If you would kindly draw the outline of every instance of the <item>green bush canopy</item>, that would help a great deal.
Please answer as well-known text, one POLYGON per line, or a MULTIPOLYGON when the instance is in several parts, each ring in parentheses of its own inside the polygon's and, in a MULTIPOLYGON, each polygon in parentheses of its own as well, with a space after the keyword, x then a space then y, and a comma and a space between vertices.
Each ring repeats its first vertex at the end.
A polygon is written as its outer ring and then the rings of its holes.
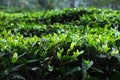
POLYGON ((105 9, 87 8, 74 8, 70 9, 54 10, 47 11, 31 13, 0 13, 0 80, 120 80, 120 53, 119 55, 120 49, 120 11, 116 10, 105 9))

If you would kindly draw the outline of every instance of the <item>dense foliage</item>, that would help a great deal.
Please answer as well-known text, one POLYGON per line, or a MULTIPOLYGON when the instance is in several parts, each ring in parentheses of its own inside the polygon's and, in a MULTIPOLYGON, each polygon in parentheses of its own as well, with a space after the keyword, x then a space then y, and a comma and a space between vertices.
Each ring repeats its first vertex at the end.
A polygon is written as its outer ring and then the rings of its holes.
POLYGON ((4 13, 0 13, 0 69, 0 80, 115 80, 113 79, 119 80, 120 68, 120 54, 119 56, 120 48, 120 34, 119 30, 120 20, 120 16, 119 11, 102 9, 93 9, 95 8, 87 9, 80 8, 78 9, 73 9, 53 10, 45 12, 27 13, 12 14, 4 13))

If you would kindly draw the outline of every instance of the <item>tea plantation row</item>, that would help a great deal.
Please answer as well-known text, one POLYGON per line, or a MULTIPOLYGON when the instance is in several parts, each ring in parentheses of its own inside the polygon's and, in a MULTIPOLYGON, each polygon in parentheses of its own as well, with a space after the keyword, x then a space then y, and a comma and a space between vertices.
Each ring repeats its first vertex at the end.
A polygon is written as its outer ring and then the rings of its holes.
POLYGON ((119 11, 104 9, 99 9, 91 8, 87 9, 80 8, 76 9, 53 10, 45 12, 27 13, 16 13, 12 14, 4 13, 0 12, 0 69, 0 80, 115 80, 113 79, 119 80, 120 70, 120 34, 119 30, 120 20, 120 16, 119 11))

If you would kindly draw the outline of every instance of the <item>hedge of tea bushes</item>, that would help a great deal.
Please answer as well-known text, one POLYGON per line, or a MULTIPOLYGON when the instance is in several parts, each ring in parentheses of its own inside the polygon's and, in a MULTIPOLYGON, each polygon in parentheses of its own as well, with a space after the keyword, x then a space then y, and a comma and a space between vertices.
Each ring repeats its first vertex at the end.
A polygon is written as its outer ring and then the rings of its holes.
POLYGON ((119 80, 120 68, 120 54, 119 56, 120 48, 120 43, 119 20, 119 15, 120 17, 119 11, 110 10, 106 9, 98 9, 92 8, 86 9, 81 8, 77 9, 73 9, 53 10, 45 12, 27 13, 16 13, 12 14, 8 13, 1 13, 0 20, 0 57, 0 80, 69 80, 67 79, 74 80, 115 80, 113 79, 119 80))
POLYGON ((71 24, 75 23, 74 24, 84 25, 88 24, 90 26, 97 26, 95 25, 102 27, 103 25, 103 27, 107 24, 111 25, 116 26, 119 21, 120 21, 119 18, 120 14, 119 16, 119 11, 108 10, 102 9, 97 9, 93 8, 85 9, 81 8, 77 9, 76 8, 74 9, 68 9, 58 10, 54 10, 43 12, 45 11, 38 13, 40 12, 30 13, 16 13, 16 14, 14 13, 10 14, 6 13, 0 13, 1 15, 0 19, 5 22, 3 24, 2 22, 0 23, 1 25, 5 25, 9 24, 9 26, 17 25, 18 26, 20 24, 48 24, 60 23, 65 24, 63 23, 71 24))

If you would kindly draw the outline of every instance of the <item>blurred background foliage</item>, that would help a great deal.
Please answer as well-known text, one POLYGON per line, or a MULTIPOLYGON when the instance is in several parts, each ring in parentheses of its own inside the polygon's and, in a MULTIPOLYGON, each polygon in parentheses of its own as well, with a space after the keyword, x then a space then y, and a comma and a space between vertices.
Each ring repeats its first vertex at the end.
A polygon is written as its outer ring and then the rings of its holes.
POLYGON ((42 10, 55 9, 59 9, 64 8, 68 7, 66 8, 71 8, 71 7, 73 8, 82 7, 80 6, 85 7, 91 7, 104 8, 119 9, 120 9, 120 0, 0 0, 0 10, 2 11, 13 12, 17 11, 15 12, 28 11, 42 10))

